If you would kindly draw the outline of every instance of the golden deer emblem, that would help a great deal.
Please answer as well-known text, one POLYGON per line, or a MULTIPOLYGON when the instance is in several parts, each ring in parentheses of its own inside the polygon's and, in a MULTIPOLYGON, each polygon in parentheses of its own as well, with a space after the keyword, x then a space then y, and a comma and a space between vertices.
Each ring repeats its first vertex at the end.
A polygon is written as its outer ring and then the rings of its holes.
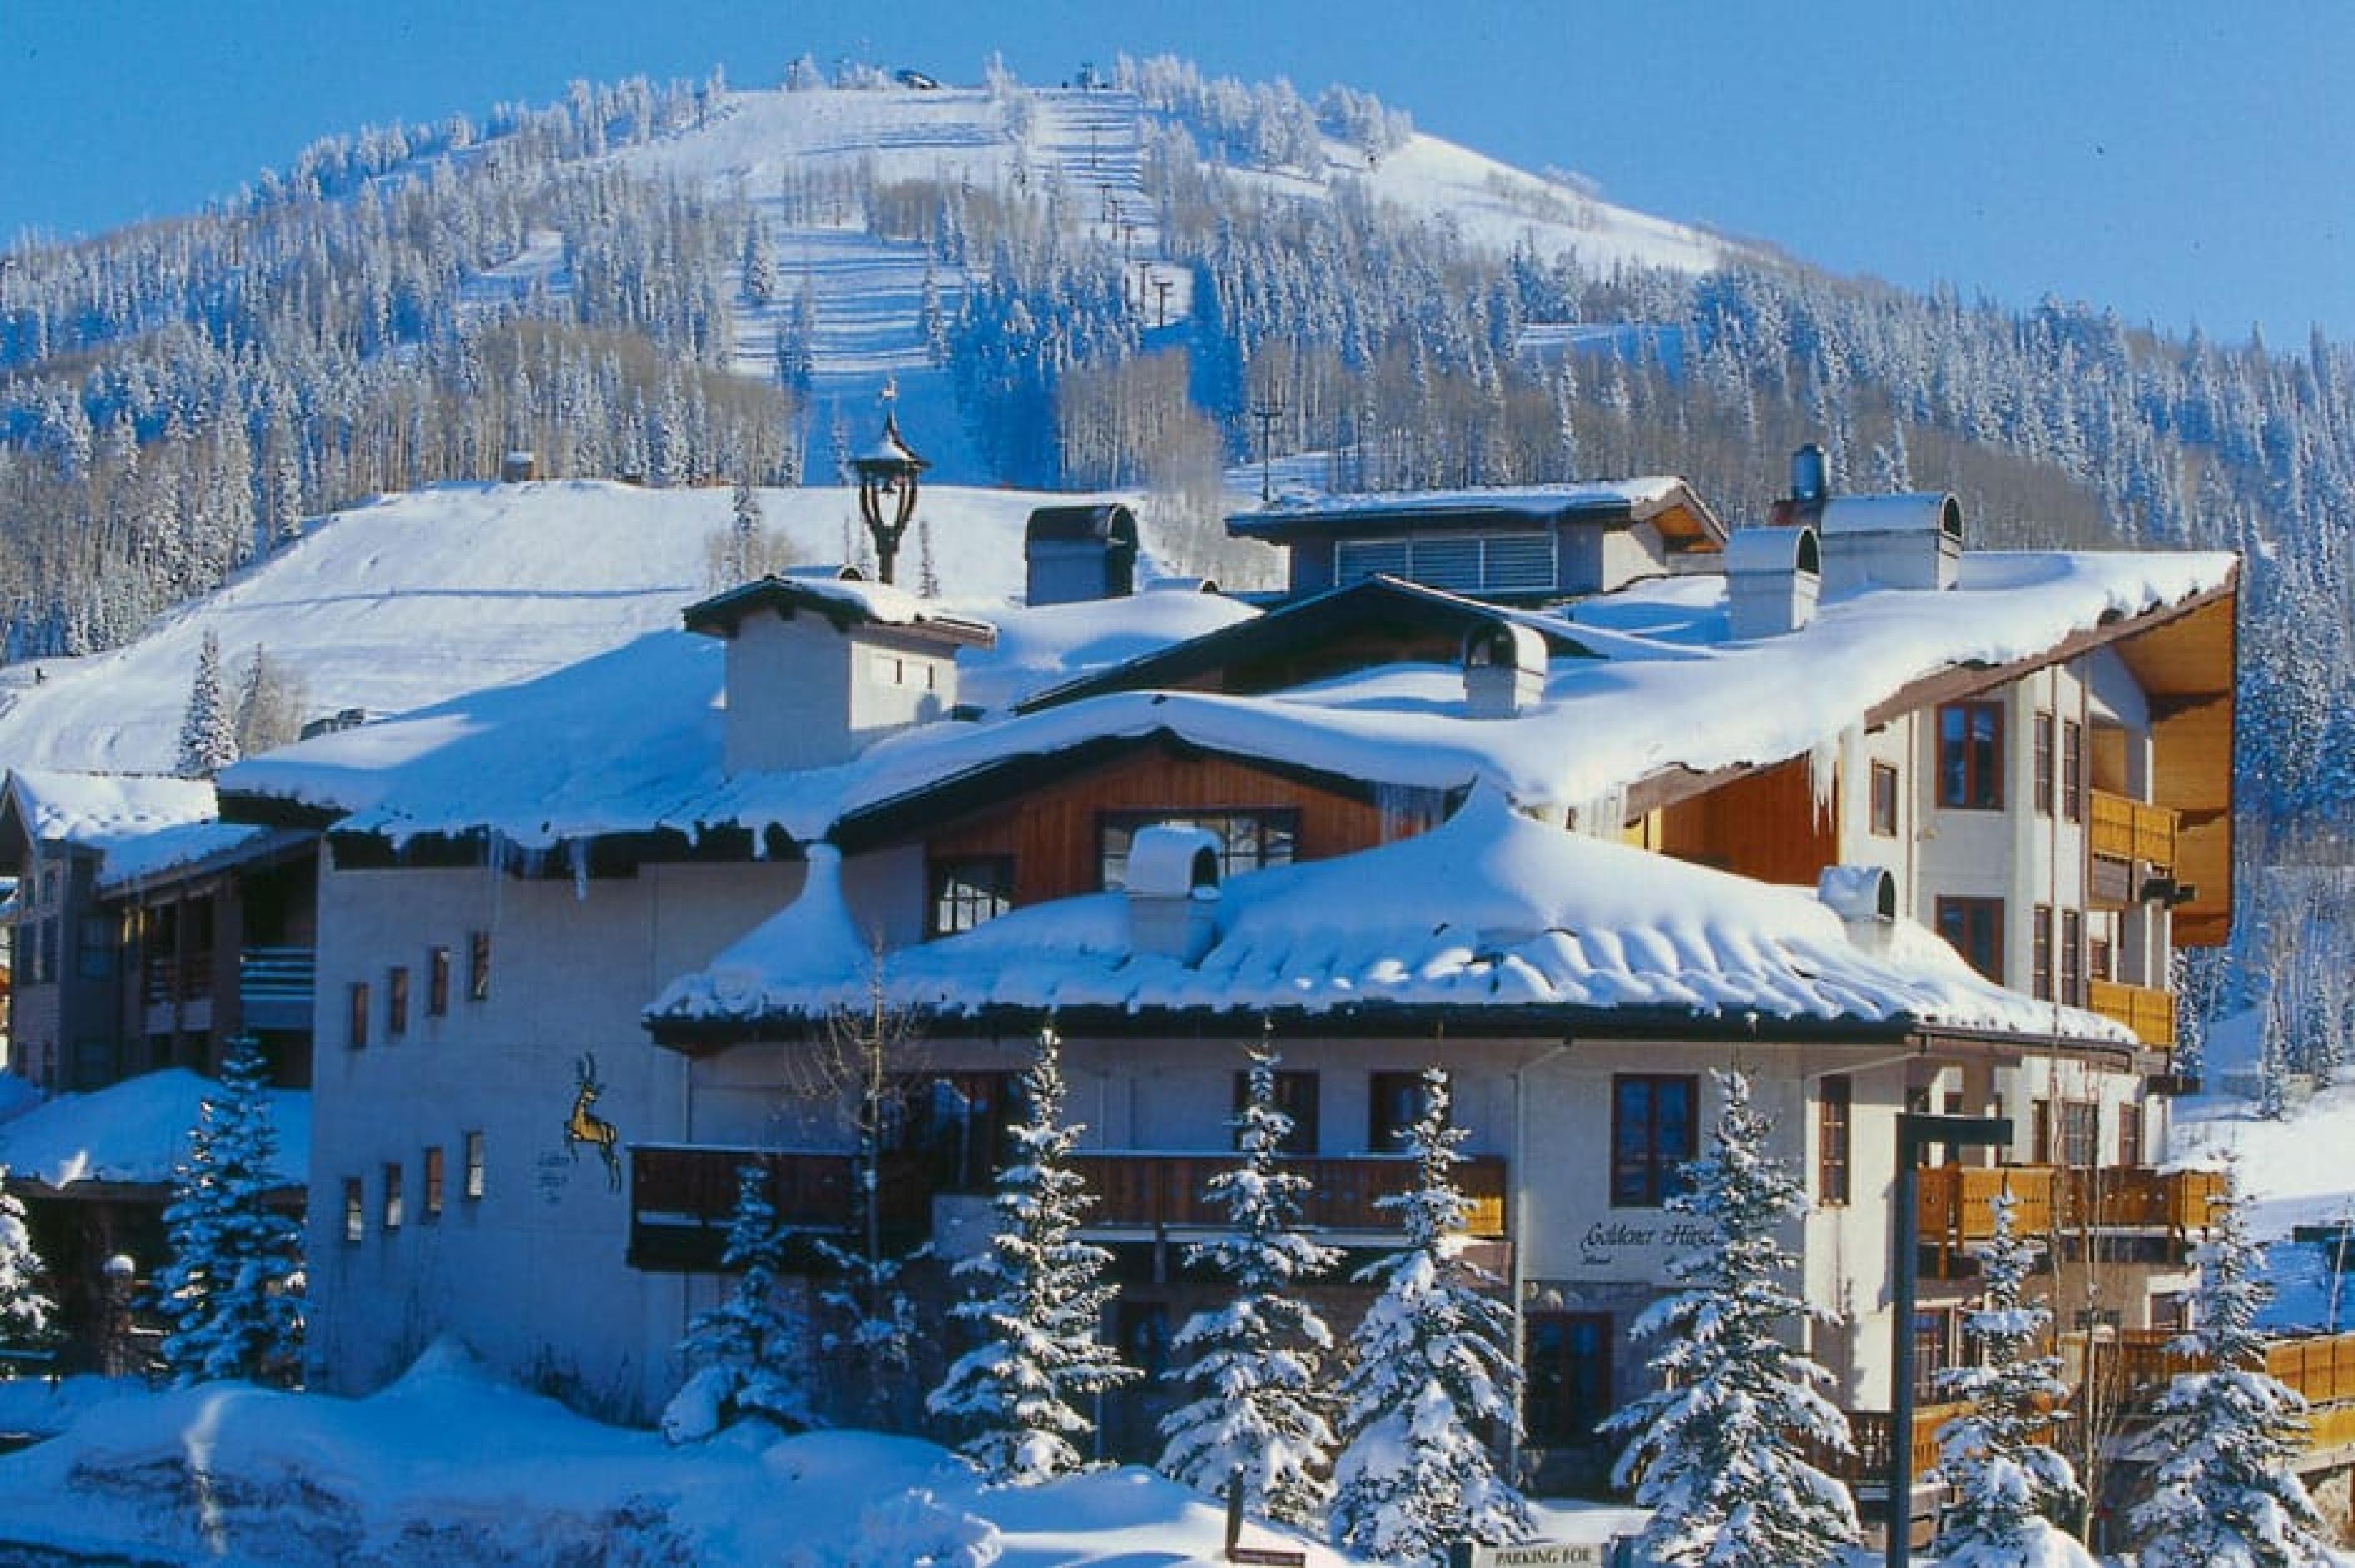
POLYGON ((617 1149, 618 1131, 613 1125, 591 1114, 591 1108, 605 1087, 597 1079, 593 1053, 582 1055, 576 1066, 577 1092, 571 1111, 563 1129, 573 1161, 577 1163, 581 1144, 594 1145, 602 1157, 611 1190, 618 1192, 623 1185, 617 1149))

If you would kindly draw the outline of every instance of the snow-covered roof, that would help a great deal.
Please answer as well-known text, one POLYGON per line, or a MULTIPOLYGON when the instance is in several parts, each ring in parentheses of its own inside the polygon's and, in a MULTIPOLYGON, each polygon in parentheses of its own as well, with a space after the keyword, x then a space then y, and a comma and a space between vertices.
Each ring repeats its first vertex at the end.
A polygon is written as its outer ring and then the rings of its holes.
POLYGON ((255 825, 210 821, 180 824, 122 838, 106 846, 94 889, 102 895, 122 891, 155 880, 228 864, 275 848, 286 836, 255 825))
MULTIPOLYGON (((1861 944, 1812 891, 1774 887, 1539 823, 1515 813, 1497 792, 1480 791, 1449 821, 1423 835, 1357 854, 1241 875, 1225 883, 1217 908, 1217 940, 1197 965, 1135 948, 1124 893, 1089 894, 1015 911, 970 932, 890 955, 884 984, 897 1004, 954 1015, 1001 1009, 1338 1013, 1425 1008, 1691 1021, 1696 1027, 1841 1023, 2060 1033, 2073 1039, 2130 1044, 2127 1031, 2097 1016, 2036 1001, 1987 982, 1926 931, 1901 923, 1887 944, 1861 944)), ((663 992, 648 1014, 657 1030, 826 1013, 867 984, 867 963, 845 968, 810 961, 811 931, 847 930, 836 884, 815 880, 809 895, 663 992)))
POLYGON ((1290 491, 1257 512, 1241 514, 1232 521, 1242 525, 1268 517, 1292 521, 1308 517, 1337 519, 1455 512, 1480 512, 1524 516, 1536 520, 1572 511, 1623 511, 1659 504, 1685 487, 1685 481, 1673 475, 1653 475, 1620 480, 1533 485, 1331 495, 1290 491))
MULTIPOLYGON (((1458 669, 1433 666, 1391 666, 1249 698, 1188 690, 1121 691, 990 722, 932 722, 882 740, 838 768, 728 777, 720 765, 721 647, 688 634, 655 634, 578 666, 237 763, 221 775, 225 793, 303 804, 387 837, 486 830, 529 848, 596 834, 738 826, 815 841, 845 816, 1013 759, 1051 755, 1102 740, 1164 734, 1192 746, 1382 785, 1455 790, 1484 783, 1527 809, 1582 808, 1657 773, 1773 763, 1814 752, 1917 681, 1944 671, 2037 658, 2078 635, 2228 587, 2236 569, 2228 553, 1979 553, 1966 556, 1952 592, 1867 591, 1828 601, 1807 626, 1784 636, 1728 644, 1721 578, 1688 578, 1583 603, 1571 612, 1579 643, 1606 656, 1554 659, 1541 699, 1510 720, 1469 718, 1458 669)), ((1086 614, 1071 624, 1096 636, 1103 621, 1086 614)))
POLYGON ((995 635, 988 624, 950 613, 894 585, 838 576, 811 577, 790 575, 761 578, 690 606, 683 613, 689 630, 730 635, 744 617, 757 610, 813 611, 842 626, 879 624, 955 645, 986 646, 995 635))
POLYGON ((81 773, 19 768, 8 773, 8 793, 29 837, 36 842, 100 848, 165 827, 209 820, 217 816, 216 790, 209 781, 141 774, 81 773))
MULTIPOLYGON (((204 1099, 222 1093, 219 1083, 176 1067, 134 1077, 87 1094, 62 1095, 0 1124, 0 1163, 16 1178, 35 1179, 56 1189, 83 1182, 166 1183, 187 1153, 188 1134, 197 1125, 204 1099)), ((283 1185, 300 1185, 307 1179, 311 1099, 304 1090, 267 1090, 278 1144, 274 1171, 283 1185)))

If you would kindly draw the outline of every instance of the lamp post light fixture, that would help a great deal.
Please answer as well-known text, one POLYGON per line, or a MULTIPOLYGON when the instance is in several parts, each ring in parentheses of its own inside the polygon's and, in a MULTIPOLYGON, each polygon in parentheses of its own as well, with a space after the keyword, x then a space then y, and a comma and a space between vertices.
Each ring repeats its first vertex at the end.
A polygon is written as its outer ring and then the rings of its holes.
POLYGON ((1897 1116, 1897 1181, 1891 1221, 1894 1256, 1891 1411, 1887 1472, 1886 1568, 1908 1568, 1910 1546, 1914 1361, 1913 1331, 1918 1277, 1918 1160, 1923 1148, 1944 1144, 1950 1151, 1966 1147, 2008 1147, 2014 1134, 2011 1120, 2002 1117, 1971 1117, 1904 1112, 1897 1116))
POLYGON ((903 535, 916 510, 920 473, 931 465, 905 443, 896 426, 895 388, 887 388, 885 426, 874 448, 852 459, 851 465, 858 479, 860 514, 876 549, 879 581, 893 583, 895 561, 903 535))

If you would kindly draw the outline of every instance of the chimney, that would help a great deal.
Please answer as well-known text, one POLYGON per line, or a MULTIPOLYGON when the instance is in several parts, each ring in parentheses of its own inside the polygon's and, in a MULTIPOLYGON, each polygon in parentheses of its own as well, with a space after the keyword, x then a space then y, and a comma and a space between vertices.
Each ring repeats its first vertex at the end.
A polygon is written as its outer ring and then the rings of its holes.
POLYGON ((1817 525, 1822 532, 1824 594, 1832 597, 1870 588, 1943 592, 1954 586, 1963 549, 1963 517, 1957 499, 1946 492, 1840 496, 1824 504, 1817 525))
POLYGON ((1897 927, 1898 903, 1895 876, 1888 869, 1870 865, 1836 865, 1824 868, 1818 876, 1817 900, 1840 916, 1851 942, 1869 953, 1886 954, 1891 948, 1897 927))
POLYGON ((1505 720, 1519 716, 1543 697, 1548 667, 1547 649, 1542 636, 1528 626, 1503 620, 1488 620, 1468 631, 1463 645, 1462 664, 1467 716, 1476 720, 1505 720))
POLYGON ((1811 526, 1738 528, 1729 539, 1723 558, 1728 587, 1729 634, 1739 641, 1785 635, 1811 621, 1821 589, 1821 556, 1818 537, 1811 526))
POLYGON ((1138 539, 1135 517, 1127 507, 1114 504, 1039 507, 1031 513, 1026 527, 1026 603, 1034 606, 1130 596, 1134 592, 1138 539))
POLYGON ((1163 823, 1139 829, 1132 837, 1124 877, 1133 952, 1176 958, 1189 967, 1198 963, 1215 943, 1220 891, 1220 839, 1210 829, 1192 824, 1163 823))

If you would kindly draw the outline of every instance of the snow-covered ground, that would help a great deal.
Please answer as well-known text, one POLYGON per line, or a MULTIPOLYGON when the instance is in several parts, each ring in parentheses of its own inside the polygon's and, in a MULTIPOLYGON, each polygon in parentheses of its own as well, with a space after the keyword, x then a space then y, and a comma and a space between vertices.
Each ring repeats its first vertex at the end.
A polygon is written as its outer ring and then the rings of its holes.
MULTIPOLYGON (((364 1400, 268 1392, 235 1383, 154 1394, 91 1381, 0 1382, 0 1431, 64 1433, 0 1461, 0 1562, 8 1543, 172 1563, 469 1564, 553 1563, 785 1564, 792 1568, 914 1568, 918 1565, 1142 1568, 1223 1562, 1223 1510, 1174 1483, 1138 1467, 1099 1472, 1033 1488, 986 1489, 947 1451, 918 1440, 846 1432, 780 1437, 768 1428, 739 1427, 706 1444, 673 1448, 653 1434, 603 1426, 489 1377, 456 1350, 434 1347, 399 1381, 364 1400)), ((1633 1526, 1626 1509, 1567 1508, 1544 1510, 1542 1527, 1550 1539, 1601 1541, 1633 1526)), ((1356 1562, 1318 1543, 1249 1525, 1246 1543, 1299 1549, 1319 1568, 1356 1562)))

